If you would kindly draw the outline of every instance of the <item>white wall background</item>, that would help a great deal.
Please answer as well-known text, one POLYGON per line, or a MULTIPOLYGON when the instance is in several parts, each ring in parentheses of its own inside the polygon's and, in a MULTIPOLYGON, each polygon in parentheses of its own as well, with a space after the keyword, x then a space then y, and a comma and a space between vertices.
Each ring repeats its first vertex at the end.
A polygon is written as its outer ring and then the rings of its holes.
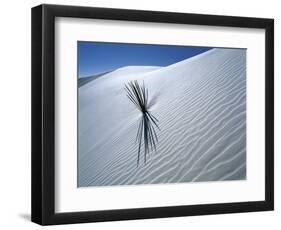
MULTIPOLYGON (((31 81, 30 76, 30 32, 30 8, 43 2, 35 0, 23 1, 10 0, 1 2, 1 16, 0 69, 0 103, 1 107, 0 118, 0 180, 1 184, 0 197, 0 229, 39 229, 39 226, 30 222, 30 187, 31 183, 30 176, 31 165, 30 146, 30 125, 31 121, 30 114, 31 106, 30 99, 31 95, 30 90, 31 81)), ((281 49, 280 42, 280 18, 281 20, 279 1, 275 0, 252 1, 238 0, 233 1, 217 0, 173 0, 169 1, 159 0, 141 0, 137 1, 123 0, 116 1, 112 0, 97 0, 93 1, 81 0, 57 0, 55 1, 44 1, 44 3, 93 6, 102 7, 154 10, 197 13, 275 18, 275 123, 275 208, 274 212, 249 213, 191 217, 187 217, 145 220, 70 225, 66 226, 55 226, 54 229, 93 229, 159 229, 229 229, 278 229, 281 217, 281 168, 280 161, 281 141, 277 141, 281 138, 281 109, 280 92, 281 81, 278 77, 281 68, 277 65, 280 59, 281 49)))

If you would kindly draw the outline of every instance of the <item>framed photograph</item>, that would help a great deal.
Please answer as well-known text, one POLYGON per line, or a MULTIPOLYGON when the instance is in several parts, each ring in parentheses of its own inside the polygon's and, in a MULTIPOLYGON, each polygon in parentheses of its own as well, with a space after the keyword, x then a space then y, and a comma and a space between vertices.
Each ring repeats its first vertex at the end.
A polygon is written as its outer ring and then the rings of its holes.
POLYGON ((272 19, 190 14, 72 6, 40 5, 32 9, 32 221, 42 225, 169 217, 244 212, 273 210, 274 204, 274 97, 274 23, 272 19))

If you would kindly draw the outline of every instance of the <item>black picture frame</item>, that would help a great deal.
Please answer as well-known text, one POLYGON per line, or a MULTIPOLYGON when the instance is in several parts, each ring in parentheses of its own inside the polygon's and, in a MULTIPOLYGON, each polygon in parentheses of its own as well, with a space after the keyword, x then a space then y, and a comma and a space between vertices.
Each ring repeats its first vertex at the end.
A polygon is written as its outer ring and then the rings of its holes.
POLYGON ((32 221, 42 225, 65 224, 91 222, 123 220, 149 218, 155 218, 230 213, 274 210, 274 204, 274 20, 270 19, 192 14, 118 9, 52 5, 41 5, 32 8, 32 210, 32 221), (265 29, 265 93, 265 111, 266 124, 265 131, 265 201, 195 205, 166 207, 130 209, 63 213, 55 213, 55 78, 55 52, 54 41, 55 33, 54 26, 56 17, 64 17, 98 19, 121 20, 130 21, 164 23, 222 26, 248 28, 260 28, 265 29))

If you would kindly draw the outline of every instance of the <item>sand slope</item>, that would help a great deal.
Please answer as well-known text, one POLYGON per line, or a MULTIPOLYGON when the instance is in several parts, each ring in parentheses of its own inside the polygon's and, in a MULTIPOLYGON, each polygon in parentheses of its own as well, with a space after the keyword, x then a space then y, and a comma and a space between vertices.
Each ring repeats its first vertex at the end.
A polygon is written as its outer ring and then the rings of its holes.
POLYGON ((111 72, 84 85, 79 88, 79 120, 78 186, 95 186, 160 183, 173 183, 198 181, 236 180, 245 179, 246 175, 246 51, 241 49, 213 49, 202 54, 166 67, 124 67, 111 72), (147 164, 144 164, 142 153, 140 163, 137 168, 137 149, 138 145, 135 141, 138 126, 141 114, 127 98, 123 85, 131 80, 144 81, 149 90, 150 110, 158 119, 161 131, 157 132, 159 140, 157 147, 157 153, 149 153, 147 164))

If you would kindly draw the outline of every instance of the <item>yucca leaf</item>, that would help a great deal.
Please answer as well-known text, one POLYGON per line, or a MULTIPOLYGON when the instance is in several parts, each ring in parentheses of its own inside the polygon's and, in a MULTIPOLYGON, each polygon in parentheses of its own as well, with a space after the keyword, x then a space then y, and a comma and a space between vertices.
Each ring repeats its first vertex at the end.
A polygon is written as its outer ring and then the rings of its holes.
POLYGON ((147 154, 152 151, 156 152, 156 148, 158 140, 157 134, 154 125, 159 131, 160 129, 158 123, 159 123, 158 119, 154 116, 153 116, 149 110, 148 90, 144 83, 140 86, 139 82, 135 80, 125 84, 124 90, 125 89, 128 98, 136 107, 142 114, 140 122, 137 131, 136 138, 136 142, 138 142, 137 165, 138 167, 139 163, 142 144, 144 148, 144 164, 147 160, 147 154))

